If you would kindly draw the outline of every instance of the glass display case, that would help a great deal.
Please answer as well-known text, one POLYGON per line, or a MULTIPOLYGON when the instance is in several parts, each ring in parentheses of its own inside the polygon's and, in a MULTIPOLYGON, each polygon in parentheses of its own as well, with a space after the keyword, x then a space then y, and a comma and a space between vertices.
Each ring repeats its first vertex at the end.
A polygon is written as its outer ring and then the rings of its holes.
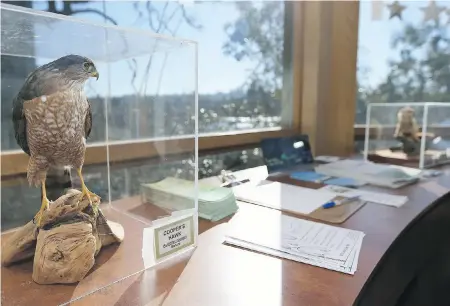
POLYGON ((367 107, 365 133, 364 156, 367 160, 378 162, 401 165, 423 169, 429 168, 450 162, 450 103, 442 102, 424 102, 396 103, 370 103, 367 107))
POLYGON ((57 305, 66 303, 195 248, 198 234, 197 212, 198 150, 197 43, 189 40, 163 36, 145 30, 90 23, 79 19, 1 3, 1 93, 2 173, 1 196, 2 256, 2 304, 10 305, 57 305), (45 192, 40 185, 30 187, 27 175, 45 183, 45 192), (167 196, 171 190, 183 189, 182 195, 177 198, 167 196), (48 208, 37 214, 45 204, 43 193, 50 201, 48 208), (36 173, 37 169, 47 175, 44 181, 36 173), (78 81, 86 76, 84 86, 77 87, 78 81), (27 154, 23 139, 27 140, 30 149, 27 154), (166 188, 156 190, 151 187, 159 184, 166 188), (40 73, 29 75, 40 66, 40 73))

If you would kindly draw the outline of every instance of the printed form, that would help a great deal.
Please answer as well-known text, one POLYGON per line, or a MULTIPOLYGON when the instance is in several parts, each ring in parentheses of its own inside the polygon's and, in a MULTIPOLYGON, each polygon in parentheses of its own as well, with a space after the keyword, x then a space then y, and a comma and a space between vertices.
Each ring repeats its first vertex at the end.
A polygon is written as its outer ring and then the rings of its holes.
POLYGON ((249 249, 292 260, 353 275, 356 270, 364 233, 359 231, 346 229, 284 215, 276 211, 261 212, 256 219, 239 213, 229 222, 229 230, 225 239, 227 243, 249 249))

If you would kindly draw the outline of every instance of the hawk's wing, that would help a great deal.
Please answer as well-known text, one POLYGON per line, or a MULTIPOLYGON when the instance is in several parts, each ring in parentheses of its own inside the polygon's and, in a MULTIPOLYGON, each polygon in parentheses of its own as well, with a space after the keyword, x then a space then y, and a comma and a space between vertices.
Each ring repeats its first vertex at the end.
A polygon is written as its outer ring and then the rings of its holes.
POLYGON ((26 132, 27 128, 26 127, 27 123, 23 111, 24 102, 44 95, 49 95, 57 91, 56 82, 53 82, 53 79, 48 79, 42 76, 40 71, 36 70, 29 75, 21 89, 17 95, 13 100, 12 118, 15 136, 16 140, 18 144, 26 154, 30 155, 30 150, 28 144, 26 132))
POLYGON ((17 144, 19 145, 26 154, 30 155, 30 151, 28 145, 26 131, 26 121, 25 117, 23 113, 23 104, 24 100, 19 97, 15 97, 13 101, 13 112, 12 117, 15 136, 17 144))
POLYGON ((89 136, 91 132, 92 126, 92 113, 90 105, 89 100, 87 100, 89 108, 88 106, 88 108, 85 120, 85 125, 84 123, 85 129, 85 138, 87 139, 89 136))

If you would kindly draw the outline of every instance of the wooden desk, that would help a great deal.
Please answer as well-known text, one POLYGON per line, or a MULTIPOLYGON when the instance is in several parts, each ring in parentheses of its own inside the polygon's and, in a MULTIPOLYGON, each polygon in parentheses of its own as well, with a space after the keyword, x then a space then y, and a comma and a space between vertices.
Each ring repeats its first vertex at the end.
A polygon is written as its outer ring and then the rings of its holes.
MULTIPOLYGON (((356 273, 352 276, 291 261, 284 260, 223 245, 212 247, 202 243, 164 303, 165 306, 184 305, 188 306, 201 305, 272 305, 277 306, 320 305, 351 305, 370 274, 388 247, 409 222, 435 199, 448 192, 450 185, 450 168, 447 168, 445 175, 398 190, 382 190, 395 194, 408 195, 410 200, 400 208, 371 204, 364 206, 340 226, 363 231, 367 234, 364 239, 356 273)), ((290 179, 286 176, 281 175, 274 180, 316 188, 322 185, 311 183, 303 183, 290 179)), ((266 209, 251 205, 240 204, 241 209, 252 210, 256 218, 258 209, 266 209)), ((381 190, 375 187, 365 187, 371 190, 381 190)), ((218 228, 216 236, 221 235, 218 228)), ((214 242, 208 241, 210 245, 214 242)))
MULTIPOLYGON (((402 229, 418 214, 433 201, 448 191, 450 184, 449 167, 445 174, 420 184, 412 185, 397 191, 387 190, 392 193, 408 195, 411 200, 400 208, 396 208, 373 204, 366 205, 340 226, 365 231, 358 267, 354 276, 344 274, 296 262, 281 259, 221 244, 228 225, 224 223, 219 225, 204 221, 200 221, 200 230, 199 245, 195 252, 141 273, 127 278, 75 301, 72 305, 117 305, 132 306, 136 305, 195 306, 243 306, 256 305, 260 306, 337 305, 351 305, 364 283, 383 254, 402 229)), ((41 289, 35 294, 34 305, 55 305, 62 302, 61 293, 49 300, 44 297, 51 294, 49 289, 41 289), (47 303, 39 303, 40 299, 46 299, 47 303)), ((240 211, 257 216, 259 211, 268 209, 245 203, 239 203, 240 211)), ((67 300, 78 291, 81 285, 64 287, 64 296, 67 300)), ((105 250, 108 256, 116 256, 124 252, 125 244, 114 250, 105 250)), ((133 254, 128 251, 129 263, 132 266, 140 254, 133 254)), ((17 289, 23 296, 31 294, 24 285, 17 289)), ((281 175, 273 179, 299 184, 281 175)), ((109 274, 123 267, 111 266, 109 274)), ((2 302, 6 302, 4 298, 4 289, 2 285, 2 302)), ((131 241, 136 238, 129 235, 125 238, 131 241)), ((306 184, 310 187, 320 187, 316 184, 306 184)), ((259 174, 258 169, 252 169, 253 173, 259 174)), ((132 200, 126 204, 133 206, 132 200)), ((10 302, 3 305, 14 305, 10 302)), ((212 182, 215 178, 207 180, 212 182)))

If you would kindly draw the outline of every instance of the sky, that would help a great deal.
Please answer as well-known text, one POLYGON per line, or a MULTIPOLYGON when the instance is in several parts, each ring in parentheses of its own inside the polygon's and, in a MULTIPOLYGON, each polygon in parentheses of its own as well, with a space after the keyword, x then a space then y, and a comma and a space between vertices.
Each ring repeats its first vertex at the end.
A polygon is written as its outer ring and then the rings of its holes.
MULTIPOLYGON (((238 62, 233 58, 222 54, 222 44, 227 41, 224 25, 237 19, 239 15, 233 3, 204 2, 194 5, 186 1, 186 11, 204 26, 202 30, 193 29, 185 24, 181 25, 176 35, 183 38, 198 41, 198 85, 199 93, 206 94, 231 91, 243 84, 255 63, 244 61, 238 62)), ((398 53, 391 49, 390 43, 393 35, 402 29, 405 23, 418 23, 423 21, 423 13, 420 8, 428 5, 430 1, 399 1, 408 8, 403 12, 403 22, 397 19, 389 20, 389 11, 385 7, 381 20, 372 20, 372 1, 361 1, 360 12, 358 66, 368 68, 370 72, 362 82, 367 85, 375 86, 382 81, 388 71, 387 61, 398 53)), ((165 59, 166 53, 158 53, 154 56, 149 76, 145 77, 143 72, 148 62, 148 56, 138 59, 138 67, 136 87, 142 93, 145 87, 145 93, 150 94, 184 93, 191 92, 195 86, 194 48, 175 48, 165 59)), ((84 28, 84 34, 80 34, 82 28, 64 23, 52 31, 61 43, 62 49, 54 48, 49 50, 45 44, 37 45, 37 54, 47 54, 51 56, 76 50, 80 52, 104 52, 104 33, 94 28, 84 28), (87 41, 96 41, 95 45, 87 41)), ((138 15, 134 9, 131 1, 97 1, 89 4, 89 8, 102 10, 105 5, 108 15, 116 19, 119 25, 149 29, 145 20, 137 20, 138 15)), ((102 78, 96 83, 89 83, 88 89, 95 87, 95 92, 104 92, 110 87, 113 95, 120 95, 133 92, 133 88, 130 83, 131 71, 124 61, 110 65, 111 84, 107 82, 108 78, 102 78)), ((143 36, 130 35, 129 40, 133 50, 145 50, 153 48, 152 40, 143 36)), ((82 13, 74 16, 97 22, 103 22, 103 18, 91 13, 82 13)), ((48 26, 41 21, 37 31, 44 38, 48 32, 48 26)), ((98 63, 102 75, 108 75, 107 64, 98 63)), ((37 9, 46 9, 46 2, 37 2, 33 5, 37 9)), ((450 8, 450 1, 436 1, 438 5, 450 8)), ((165 2, 154 1, 161 14, 165 2)), ((120 44, 120 38, 112 32, 110 38, 120 44)), ((141 3, 141 8, 145 13, 145 4, 141 3)), ((177 22, 175 17, 172 23, 175 27, 177 22)), ((42 64, 49 60, 41 58, 42 64)), ((384 1, 385 6, 392 1, 384 1)), ((177 3, 170 3, 174 8, 177 3)), ((81 4, 78 8, 85 8, 81 4)))
MULTIPOLYGON (((210 3, 187 6, 187 11, 196 17, 197 22, 203 25, 203 30, 197 30, 183 24, 176 33, 178 37, 199 41, 198 54, 198 65, 199 69, 198 80, 198 88, 201 93, 227 92, 235 89, 243 84, 248 74, 247 70, 253 67, 253 63, 238 62, 232 57, 224 56, 221 50, 223 43, 227 41, 227 37, 223 28, 225 23, 233 21, 239 17, 233 3, 210 3)), ((164 77, 161 83, 160 93, 181 93, 191 91, 195 85, 193 81, 195 75, 194 54, 188 50, 181 50, 168 55, 164 69, 164 77)), ((107 13, 115 19, 120 25, 150 29, 145 22, 136 22, 137 15, 130 1, 108 1, 106 5, 107 13)), ((126 63, 118 63, 116 72, 113 67, 113 79, 112 93, 118 95, 123 91, 131 91, 129 84, 131 73, 126 63)), ((158 54, 154 60, 150 78, 147 83, 149 88, 146 93, 156 93, 159 74, 162 66, 163 54, 158 54)), ((75 17, 99 21, 104 19, 93 14, 79 14, 75 17)), ((140 61, 142 71, 147 63, 148 55, 140 61)), ((102 10, 102 2, 89 5, 102 10)), ((46 3, 38 3, 34 8, 46 8, 46 3)), ((156 2, 158 9, 162 11, 164 2, 156 2)), ((139 86, 145 78, 141 76, 138 82, 139 86)), ((98 89, 98 84, 91 85, 98 89)), ((145 12, 145 5, 141 7, 145 12)), ((145 39, 140 43, 145 44, 145 39)), ((176 22, 171 22, 176 26, 176 22)))
MULTIPOLYGON (((391 40, 397 33, 401 31, 406 24, 419 24, 423 22, 424 14, 420 8, 428 6, 431 1, 398 1, 407 8, 403 11, 401 22, 398 18, 389 19, 389 10, 385 7, 381 20, 373 20, 372 15, 372 1, 362 1, 360 7, 359 39, 358 62, 359 67, 369 68, 369 75, 363 80, 363 83, 371 86, 375 86, 384 80, 389 70, 387 63, 389 59, 397 58, 397 52, 391 48, 391 40)), ((450 1, 434 1, 438 6, 446 8, 450 10, 450 1)), ((382 1, 386 4, 392 3, 394 1, 382 1)), ((445 18, 443 13, 440 18, 445 18)))

